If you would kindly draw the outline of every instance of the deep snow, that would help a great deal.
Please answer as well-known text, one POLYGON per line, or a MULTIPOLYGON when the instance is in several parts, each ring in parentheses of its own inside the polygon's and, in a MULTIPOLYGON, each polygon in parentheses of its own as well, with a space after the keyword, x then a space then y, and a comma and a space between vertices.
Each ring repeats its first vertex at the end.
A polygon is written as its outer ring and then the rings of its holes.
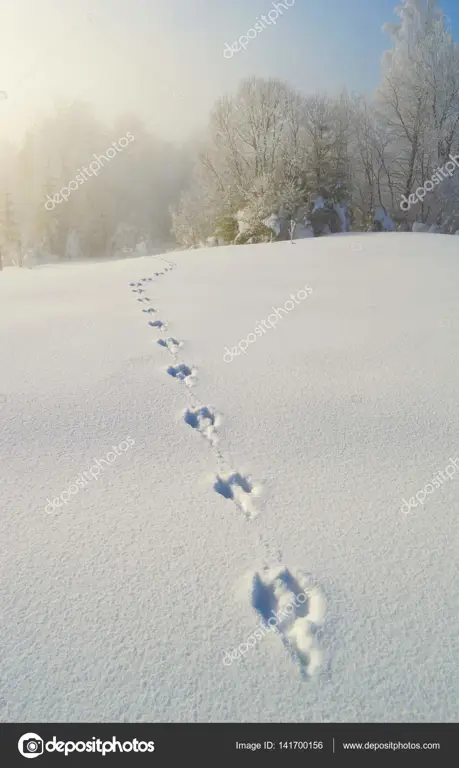
POLYGON ((457 720, 457 519, 459 472, 407 515, 399 507, 459 454, 459 244, 454 237, 392 233, 338 236, 275 244, 205 249, 108 263, 52 265, 31 270, 5 269, 0 275, 0 439, 2 522, 0 718, 7 721, 449 721, 457 720), (222 356, 307 284, 313 292, 228 364, 222 356), (48 515, 43 508, 128 437, 135 442, 68 498, 68 504, 48 515), (270 633, 265 631, 268 617, 292 604, 300 593, 304 596, 270 633), (255 637, 242 658, 227 664, 228 654, 255 637))

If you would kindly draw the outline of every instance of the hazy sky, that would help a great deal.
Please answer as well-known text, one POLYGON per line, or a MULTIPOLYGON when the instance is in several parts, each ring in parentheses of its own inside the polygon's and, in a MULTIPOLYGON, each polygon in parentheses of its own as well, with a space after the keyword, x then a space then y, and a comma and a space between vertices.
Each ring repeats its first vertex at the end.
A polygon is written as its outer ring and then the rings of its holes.
MULTIPOLYGON (((371 90, 378 82, 381 54, 391 43, 380 29, 384 21, 397 21, 393 12, 398 0, 295 0, 294 5, 248 44, 247 50, 238 52, 230 60, 223 57, 225 42, 232 43, 247 31, 263 13, 266 17, 274 5, 268 0, 0 0, 0 89, 7 92, 9 98, 0 100, 0 135, 14 136, 47 111, 59 97, 70 101, 80 98, 93 104, 96 114, 109 122, 121 112, 137 113, 157 134, 179 140, 204 125, 213 102, 224 92, 235 89, 242 78, 251 75, 280 77, 307 93, 322 90, 335 92, 345 85, 349 91, 371 90)), ((440 4, 452 23, 455 34, 459 39, 459 0, 443 0, 440 4)))

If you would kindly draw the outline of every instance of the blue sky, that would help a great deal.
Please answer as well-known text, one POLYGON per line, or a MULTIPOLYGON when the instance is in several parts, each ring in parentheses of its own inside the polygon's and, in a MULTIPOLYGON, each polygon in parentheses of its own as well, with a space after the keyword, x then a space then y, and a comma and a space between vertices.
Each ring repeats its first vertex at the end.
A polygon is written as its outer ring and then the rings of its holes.
MULTIPOLYGON (((400 3, 396 0, 295 0, 291 7, 231 59, 223 58, 224 43, 232 44, 252 27, 256 19, 272 10, 272 0, 65 0, 14 0, 0 0, 0 88, 9 92, 8 114, 2 102, 3 126, 48 108, 58 98, 80 98, 92 103, 98 115, 111 121, 119 112, 133 112, 140 115, 150 127, 163 136, 184 138, 204 125, 213 102, 222 94, 235 89, 242 78, 252 75, 282 78, 306 93, 320 91, 337 92, 345 85, 349 91, 371 91, 379 81, 381 55, 391 44, 381 28, 385 21, 398 21, 393 9, 400 3), (15 82, 19 71, 23 80, 19 88, 15 82)), ((459 0, 440 0, 440 6, 451 20, 455 36, 459 41, 459 0)))

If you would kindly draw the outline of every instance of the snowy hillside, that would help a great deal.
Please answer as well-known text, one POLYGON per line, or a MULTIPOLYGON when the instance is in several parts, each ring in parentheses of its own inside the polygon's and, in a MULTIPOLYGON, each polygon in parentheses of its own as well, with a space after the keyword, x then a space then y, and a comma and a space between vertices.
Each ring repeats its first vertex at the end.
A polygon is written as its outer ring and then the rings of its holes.
POLYGON ((5 721, 456 721, 457 549, 458 473, 450 469, 459 458, 459 241, 455 237, 392 233, 337 236, 268 244, 214 248, 96 264, 47 265, 32 270, 9 268, 0 273, 0 441, 2 520, 0 718, 5 721), (446 479, 431 483, 441 471, 446 479))

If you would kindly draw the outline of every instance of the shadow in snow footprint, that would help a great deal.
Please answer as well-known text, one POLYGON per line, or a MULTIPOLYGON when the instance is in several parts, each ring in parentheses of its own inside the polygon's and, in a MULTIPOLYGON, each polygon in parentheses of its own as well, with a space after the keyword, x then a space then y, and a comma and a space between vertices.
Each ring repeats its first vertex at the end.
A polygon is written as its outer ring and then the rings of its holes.
POLYGON ((152 313, 156 313, 156 310, 153 308, 146 308, 148 309, 143 309, 141 310, 142 312, 151 314, 152 313))
POLYGON ((214 484, 214 490, 225 498, 233 501, 240 510, 242 510, 248 519, 254 518, 258 513, 253 505, 252 498, 259 495, 261 489, 253 485, 249 478, 245 477, 239 473, 235 472, 225 476, 218 475, 214 484))
POLYGON ((151 327, 160 329, 162 330, 166 328, 167 327, 165 323, 164 322, 160 320, 155 320, 157 321, 149 321, 149 323, 148 323, 151 327))

